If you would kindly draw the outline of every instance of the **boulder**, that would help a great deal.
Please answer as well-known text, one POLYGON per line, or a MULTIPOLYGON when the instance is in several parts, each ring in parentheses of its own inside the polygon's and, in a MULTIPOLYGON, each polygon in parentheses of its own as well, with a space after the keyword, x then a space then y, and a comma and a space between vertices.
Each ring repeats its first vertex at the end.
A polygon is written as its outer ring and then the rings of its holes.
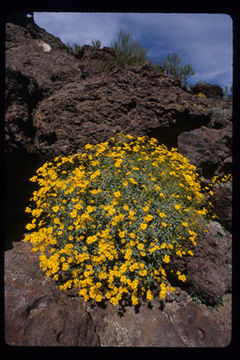
POLYGON ((67 83, 60 89, 37 105, 34 113, 33 124, 36 129, 35 146, 38 152, 42 153, 67 154, 80 151, 85 143, 93 143, 104 141, 118 132, 128 133, 137 136, 147 135, 156 137, 159 141, 171 146, 177 146, 177 136, 184 129, 193 129, 210 122, 210 109, 200 103, 196 104, 194 98, 181 88, 181 84, 176 84, 174 79, 151 68, 132 67, 124 70, 117 70, 111 73, 103 74, 84 80, 67 83), (169 93, 169 86, 172 91, 169 93))
MULTIPOLYGON (((220 303, 224 294, 232 291, 232 253, 231 248, 232 244, 231 239, 231 235, 226 233, 219 223, 215 221, 210 221, 208 228, 208 233, 202 233, 202 234, 197 241, 197 245, 194 250, 193 248, 194 256, 176 257, 171 264, 171 269, 178 270, 182 273, 186 274, 187 279, 184 285, 184 289, 193 296, 195 296, 208 305, 213 306, 220 303)), ((177 285, 178 281, 175 280, 177 285)))
POLYGON ((192 93, 196 94, 200 93, 204 94, 207 98, 222 99, 223 97, 223 89, 218 85, 214 84, 210 84, 203 82, 199 82, 195 85, 190 86, 192 93))
POLYGON ((197 167, 199 174, 210 180, 213 176, 217 175, 221 176, 227 173, 231 172, 232 164, 232 154, 231 145, 232 133, 231 126, 226 126, 224 130, 220 129, 210 128, 206 126, 202 126, 197 129, 191 131, 183 132, 178 136, 178 146, 179 152, 189 159, 189 161, 197 167))
POLYGON ((82 304, 78 299, 65 296, 52 281, 44 276, 39 267, 37 256, 30 252, 30 247, 26 244, 22 242, 14 243, 14 249, 5 252, 5 340, 7 344, 15 346, 99 346, 99 339, 90 315, 85 310, 82 304))

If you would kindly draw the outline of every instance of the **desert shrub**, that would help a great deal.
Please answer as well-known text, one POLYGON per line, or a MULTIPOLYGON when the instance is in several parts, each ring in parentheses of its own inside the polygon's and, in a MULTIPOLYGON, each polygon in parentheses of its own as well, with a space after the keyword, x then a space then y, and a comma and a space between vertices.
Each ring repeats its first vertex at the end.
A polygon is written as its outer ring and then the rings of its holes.
MULTIPOLYGON (((32 252, 39 252, 40 265, 46 275, 54 278, 61 289, 75 288, 86 301, 94 299, 97 303, 106 300, 116 305, 124 299, 136 306, 141 298, 151 300, 157 291, 161 299, 165 299, 167 292, 175 291, 167 279, 167 273, 170 269, 171 262, 174 257, 192 256, 198 235, 202 231, 206 231, 204 216, 207 210, 201 205, 204 197, 201 191, 201 184, 195 167, 175 149, 168 150, 164 145, 159 145, 156 139, 117 134, 116 138, 94 145, 86 144, 85 152, 65 157, 57 157, 43 165, 30 180, 38 183, 39 189, 34 192, 26 211, 34 219, 25 227, 31 232, 25 235, 24 241, 33 243, 32 252)), ((186 276, 177 270, 176 275, 180 281, 186 281, 186 276)))
POLYGON ((159 63, 160 66, 167 70, 168 74, 170 74, 176 78, 177 78, 186 83, 189 78, 195 74, 194 70, 190 64, 181 65, 181 59, 177 54, 173 53, 174 54, 169 54, 162 60, 159 63))
POLYGON ((224 108, 223 108, 219 106, 215 106, 217 107, 213 107, 212 110, 213 116, 218 120, 225 119, 229 119, 232 117, 232 113, 231 110, 224 108))
POLYGON ((97 49, 100 49, 101 47, 101 41, 99 40, 91 40, 92 46, 97 49))
POLYGON ((231 85, 230 87, 226 85, 225 87, 224 85, 223 92, 223 96, 224 100, 228 101, 232 101, 233 93, 233 86, 231 85))
POLYGON ((118 66, 123 67, 134 65, 143 65, 146 61, 146 49, 140 46, 137 42, 133 40, 130 34, 125 34, 122 29, 119 33, 118 38, 117 40, 113 42, 112 47, 115 53, 116 61, 118 66))
POLYGON ((66 45, 72 53, 73 55, 77 55, 81 50, 83 46, 76 43, 72 44, 68 43, 66 43, 66 45))

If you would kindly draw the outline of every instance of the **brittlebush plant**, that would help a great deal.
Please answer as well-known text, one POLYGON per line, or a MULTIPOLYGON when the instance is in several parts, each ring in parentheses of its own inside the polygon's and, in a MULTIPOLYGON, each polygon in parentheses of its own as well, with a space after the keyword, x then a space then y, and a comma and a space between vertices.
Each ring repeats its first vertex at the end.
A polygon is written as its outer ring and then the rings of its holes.
MULTIPOLYGON (((135 306, 142 299, 152 300, 157 291, 160 299, 164 299, 168 293, 175 290, 166 279, 173 257, 193 256, 198 234, 205 229, 206 223, 204 216, 207 210, 201 205, 204 196, 201 192, 201 184, 195 167, 175 149, 168 150, 165 146, 159 145, 156 139, 144 137, 135 138, 129 135, 118 134, 116 138, 94 145, 87 144, 83 153, 65 157, 57 157, 52 161, 45 163, 30 180, 39 184, 39 190, 34 192, 29 205, 26 210, 34 219, 25 227, 31 232, 26 235, 24 241, 33 243, 32 252, 39 252, 41 269, 54 278, 62 290, 75 288, 85 301, 94 300, 98 302, 107 300, 116 305, 124 300, 135 306)), ((177 270, 176 275, 180 281, 186 281, 186 276, 177 270)))

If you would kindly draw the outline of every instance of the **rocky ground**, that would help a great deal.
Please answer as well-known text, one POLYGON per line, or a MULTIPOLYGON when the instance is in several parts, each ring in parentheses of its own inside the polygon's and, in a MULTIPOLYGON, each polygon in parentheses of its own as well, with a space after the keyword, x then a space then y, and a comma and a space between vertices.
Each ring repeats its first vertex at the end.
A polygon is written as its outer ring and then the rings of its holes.
MULTIPOLYGON (((14 21, 6 23, 6 112, 5 123, 6 145, 6 159, 15 158, 15 165, 21 159, 37 155, 38 161, 61 154, 72 154, 82 150, 85 143, 94 143, 105 140, 119 131, 139 136, 146 135, 153 136, 170 147, 174 146, 194 164, 207 181, 214 176, 230 172, 232 163, 231 151, 232 133, 231 103, 219 98, 202 98, 190 91, 178 80, 147 64, 141 67, 117 68, 113 51, 108 48, 98 49, 85 45, 77 57, 58 39, 39 27, 30 19, 23 23, 14 21)), ((151 304, 143 303, 138 310, 131 306, 121 310, 108 304, 105 308, 88 304, 70 293, 61 292, 54 281, 44 276, 39 267, 37 254, 31 253, 29 245, 20 240, 23 236, 13 239, 13 249, 5 251, 5 340, 7 344, 20 346, 75 346, 220 347, 227 346, 231 340, 231 233, 231 186, 227 184, 215 187, 213 199, 217 221, 210 223, 210 231, 199 239, 194 258, 179 259, 172 264, 186 274, 188 280, 183 284, 172 278, 176 293, 168 297, 163 305, 156 297, 151 304)), ((16 183, 9 191, 19 193, 16 183)), ((11 171, 11 178, 5 181, 13 182, 15 174, 11 171)))
POLYGON ((168 296, 165 303, 161 303, 157 297, 150 303, 144 303, 138 308, 128 306, 124 309, 108 304, 104 307, 86 303, 70 291, 66 293, 59 290, 55 281, 45 277, 39 267, 38 255, 31 253, 31 245, 23 242, 14 243, 13 249, 5 252, 5 340, 8 344, 17 346, 83 346, 160 347, 225 347, 231 342, 231 239, 217 222, 212 222, 208 234, 199 239, 198 243, 197 252, 193 259, 184 260, 180 259, 178 264, 187 276, 186 284, 176 282, 176 292, 168 296))

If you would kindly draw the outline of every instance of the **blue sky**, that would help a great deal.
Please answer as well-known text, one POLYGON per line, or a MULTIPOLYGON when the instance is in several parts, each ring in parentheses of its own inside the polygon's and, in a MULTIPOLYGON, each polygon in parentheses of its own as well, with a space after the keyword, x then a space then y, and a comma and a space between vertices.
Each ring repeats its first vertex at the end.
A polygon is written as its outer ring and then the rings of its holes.
POLYGON ((147 49, 147 56, 157 62, 165 57, 169 53, 177 53, 182 60, 182 64, 190 63, 196 74, 190 78, 188 82, 189 85, 194 84, 198 81, 204 81, 224 87, 226 85, 230 86, 232 82, 232 20, 230 16, 223 14, 219 14, 145 13, 86 13, 82 12, 68 13, 41 12, 34 15, 36 23, 50 33, 58 37, 65 43, 77 43, 81 45, 90 44, 92 40, 100 40, 103 46, 111 46, 112 42, 117 39, 118 34, 121 28, 126 33, 130 33, 139 44, 147 49))

